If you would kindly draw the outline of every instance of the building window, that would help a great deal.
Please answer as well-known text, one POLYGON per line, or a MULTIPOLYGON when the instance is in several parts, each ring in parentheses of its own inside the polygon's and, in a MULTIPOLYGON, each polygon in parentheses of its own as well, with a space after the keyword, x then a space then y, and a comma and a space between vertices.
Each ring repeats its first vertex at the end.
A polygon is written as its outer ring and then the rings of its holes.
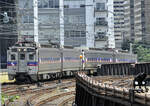
POLYGON ((29 23, 33 23, 34 21, 34 17, 33 16, 29 16, 29 23))
POLYGON ((106 34, 106 32, 97 32, 96 37, 95 35, 95 40, 106 40, 107 39, 106 34))
POLYGON ((23 19, 23 23, 28 23, 28 16, 24 16, 23 19))
POLYGON ((38 8, 42 8, 42 1, 40 0, 38 2, 38 8))
POLYGON ((100 25, 107 26, 108 24, 108 22, 104 19, 106 18, 96 18, 96 25, 100 25))
POLYGON ((79 19, 79 23, 84 23, 85 22, 84 17, 85 16, 80 16, 78 17, 79 19))
POLYGON ((54 0, 49 0, 49 8, 54 8, 54 4, 53 6, 54 3, 54 0))
POLYGON ((48 0, 43 0, 43 8, 48 8, 48 0))
POLYGON ((38 0, 38 8, 59 8, 59 0, 38 0))
POLYGON ((86 32, 85 31, 81 31, 81 37, 86 37, 86 32))
POLYGON ((33 16, 23 16, 23 23, 33 23, 34 19, 33 20, 33 16))
POLYGON ((16 60, 16 58, 15 54, 12 54, 11 56, 11 60, 16 60))
POLYGON ((96 3, 96 10, 105 10, 105 3, 96 3))
POLYGON ((64 8, 69 8, 69 5, 64 5, 64 8))
POLYGON ((86 32, 84 31, 78 31, 72 30, 70 31, 65 31, 65 37, 67 38, 71 37, 74 38, 72 37, 77 38, 82 37, 86 37, 86 32))

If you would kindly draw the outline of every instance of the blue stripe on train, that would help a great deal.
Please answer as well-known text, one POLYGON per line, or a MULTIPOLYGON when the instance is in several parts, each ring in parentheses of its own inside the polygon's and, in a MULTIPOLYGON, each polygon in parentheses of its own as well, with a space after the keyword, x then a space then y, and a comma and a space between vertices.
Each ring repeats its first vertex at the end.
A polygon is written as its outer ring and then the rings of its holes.
POLYGON ((7 64, 7 66, 16 66, 17 64, 16 60, 15 62, 8 61, 7 64))
POLYGON ((38 64, 38 62, 29 62, 28 61, 27 66, 37 66, 38 64))

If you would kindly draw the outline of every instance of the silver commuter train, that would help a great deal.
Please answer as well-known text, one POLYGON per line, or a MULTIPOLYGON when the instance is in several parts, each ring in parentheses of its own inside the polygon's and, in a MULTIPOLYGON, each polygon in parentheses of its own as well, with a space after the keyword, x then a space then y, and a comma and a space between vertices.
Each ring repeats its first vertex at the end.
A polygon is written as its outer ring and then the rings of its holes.
POLYGON ((115 62, 136 62, 137 60, 137 56, 133 54, 125 53, 115 53, 111 51, 89 50, 84 50, 85 54, 85 62, 81 61, 80 57, 81 53, 81 49, 68 49, 64 48, 61 52, 63 53, 63 72, 60 74, 61 66, 61 62, 60 49, 56 48, 42 47, 37 47, 35 43, 29 42, 20 42, 9 48, 7 52, 7 64, 9 80, 11 80, 15 79, 21 81, 36 81, 45 79, 56 78, 60 77, 60 75, 69 76, 73 74, 72 72, 80 70, 82 67, 83 62, 85 66, 85 70, 94 70, 100 64, 115 62))

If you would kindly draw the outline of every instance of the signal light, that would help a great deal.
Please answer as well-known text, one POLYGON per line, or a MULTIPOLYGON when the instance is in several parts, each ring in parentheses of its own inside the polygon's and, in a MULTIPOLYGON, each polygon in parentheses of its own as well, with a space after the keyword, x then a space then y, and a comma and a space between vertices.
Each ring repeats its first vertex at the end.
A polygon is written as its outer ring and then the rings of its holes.
POLYGON ((82 57, 84 56, 80 55, 80 59, 84 58, 82 57))

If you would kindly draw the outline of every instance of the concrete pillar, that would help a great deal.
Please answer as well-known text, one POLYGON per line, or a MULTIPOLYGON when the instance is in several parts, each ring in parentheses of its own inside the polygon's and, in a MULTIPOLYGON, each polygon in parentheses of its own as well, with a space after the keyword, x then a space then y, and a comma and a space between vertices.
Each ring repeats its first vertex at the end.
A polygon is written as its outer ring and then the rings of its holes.
POLYGON ((108 65, 108 77, 110 74, 110 65, 108 65))
POLYGON ((120 68, 118 63, 117 66, 117 70, 119 75, 121 75, 121 73, 120 68))
POLYGON ((111 67, 111 75, 113 76, 114 75, 113 72, 113 65, 109 66, 111 67))
MULTIPOLYGON (((150 69, 150 64, 148 64, 148 69, 150 69)), ((150 70, 148 70, 148 75, 150 75, 150 70)))
POLYGON ((148 74, 148 62, 146 65, 145 71, 146 69, 146 74, 148 74))
POLYGON ((96 106, 96 97, 92 96, 92 106, 96 106))

